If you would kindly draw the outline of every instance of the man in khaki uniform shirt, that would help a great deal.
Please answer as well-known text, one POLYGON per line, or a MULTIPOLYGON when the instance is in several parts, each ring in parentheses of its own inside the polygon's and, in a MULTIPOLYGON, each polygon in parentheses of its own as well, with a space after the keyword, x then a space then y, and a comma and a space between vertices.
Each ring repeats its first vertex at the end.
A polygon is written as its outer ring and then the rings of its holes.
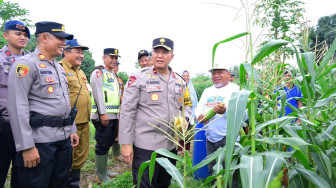
MULTIPOLYGON (((153 40, 153 60, 154 66, 144 68, 139 72, 131 75, 124 91, 120 117, 119 138, 119 142, 122 146, 121 154, 124 160, 130 165, 132 165, 133 182, 136 186, 138 178, 138 173, 141 163, 150 159, 153 151, 160 149, 165 149, 177 154, 176 145, 166 137, 165 133, 149 124, 150 123, 160 128, 172 136, 174 132, 166 126, 155 120, 160 120, 173 123, 175 117, 182 114, 182 105, 185 105, 185 111, 186 119, 190 118, 192 105, 186 84, 181 77, 168 66, 174 56, 173 51, 174 42, 167 38, 158 38, 153 40), (184 97, 184 104, 182 104, 182 97, 184 97)), ((151 185, 149 181, 148 167, 144 172, 139 186, 143 188, 152 187, 168 187, 170 184, 171 177, 162 166, 156 165, 151 185)), ((171 159, 171 164, 175 165, 176 161, 171 159)))
POLYGON ((73 39, 66 42, 63 54, 63 59, 59 63, 61 64, 65 71, 68 82, 69 91, 70 95, 70 101, 72 108, 78 96, 77 105, 78 112, 75 121, 77 129, 77 134, 79 137, 79 145, 73 149, 73 160, 68 187, 79 187, 80 179, 80 170, 83 166, 87 158, 89 153, 90 135, 90 127, 89 125, 91 109, 91 102, 90 95, 91 87, 87 80, 84 72, 79 68, 84 58, 84 54, 83 51, 89 49, 88 47, 80 45, 77 39, 73 39))

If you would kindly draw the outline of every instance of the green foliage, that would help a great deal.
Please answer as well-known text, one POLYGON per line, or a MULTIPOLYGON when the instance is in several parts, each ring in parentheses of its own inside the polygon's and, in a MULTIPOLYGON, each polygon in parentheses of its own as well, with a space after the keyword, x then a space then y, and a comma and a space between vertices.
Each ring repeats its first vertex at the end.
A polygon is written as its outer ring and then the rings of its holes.
POLYGON ((110 181, 103 183, 99 185, 96 184, 91 187, 93 188, 109 188, 113 187, 118 188, 130 188, 134 187, 133 184, 133 177, 131 172, 125 172, 125 173, 116 177, 111 179, 110 181))
MULTIPOLYGON (((259 3, 256 6, 256 13, 257 17, 254 23, 264 28, 269 29, 269 33, 265 35, 266 39, 262 44, 263 46, 267 41, 275 39, 282 39, 290 42, 294 42, 296 40, 301 37, 302 33, 300 31, 303 27, 304 23, 302 23, 303 18, 303 14, 306 10, 303 8, 304 2, 297 0, 265 0, 257 2, 259 3)), ((287 47, 280 52, 283 56, 281 61, 285 62, 285 60, 288 56, 294 54, 291 48, 287 47)), ((281 58, 279 54, 277 58, 281 58)))
POLYGON ((89 82, 90 80, 90 75, 93 70, 95 67, 95 62, 92 58, 92 54, 89 50, 85 50, 84 53, 84 58, 80 67, 84 72, 88 80, 89 82))
POLYGON ((20 7, 18 3, 2 2, 2 0, 0 0, 1 1, 0 6, 0 47, 2 48, 7 42, 2 36, 4 29, 5 23, 10 20, 16 19, 21 21, 31 28, 33 26, 29 23, 31 23, 31 20, 26 17, 29 16, 29 11, 26 9, 20 7))
POLYGON ((310 28, 309 37, 311 41, 311 45, 310 47, 312 48, 319 44, 324 42, 324 40, 329 48, 333 41, 336 36, 336 14, 332 14, 334 15, 326 16, 319 18, 318 22, 315 28, 310 28))
POLYGON ((119 71, 118 76, 122 78, 123 82, 123 83, 125 86, 129 77, 127 73, 125 72, 120 72, 119 71))
POLYGON ((200 99, 202 94, 205 89, 213 85, 211 78, 209 76, 205 76, 202 72, 202 74, 197 74, 197 76, 196 77, 191 79, 192 82, 194 86, 198 99, 200 99))

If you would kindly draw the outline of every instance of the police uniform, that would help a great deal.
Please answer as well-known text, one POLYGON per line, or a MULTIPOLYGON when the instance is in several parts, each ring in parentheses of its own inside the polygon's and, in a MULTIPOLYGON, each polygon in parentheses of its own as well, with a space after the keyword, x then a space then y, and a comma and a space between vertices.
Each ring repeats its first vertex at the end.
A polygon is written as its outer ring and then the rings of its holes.
MULTIPOLYGON (((0 187, 3 187, 5 183, 11 161, 13 161, 12 168, 11 179, 11 187, 16 187, 15 183, 17 182, 16 175, 16 168, 13 167, 15 160, 15 155, 16 153, 14 141, 11 129, 9 122, 9 118, 7 108, 8 84, 8 78, 9 70, 12 65, 17 59, 19 57, 24 55, 24 52, 22 50, 22 54, 16 55, 12 54, 7 44, 0 50, 0 150, 2 153, 0 156, 0 187)), ((25 31, 30 39, 30 34, 29 30, 22 22, 14 20, 6 22, 4 30, 10 30, 25 31)))
MULTIPOLYGON (((15 165, 18 169, 18 178, 22 187, 66 187, 71 164, 72 152, 71 142, 69 138, 70 134, 76 133, 76 125, 69 120, 71 108, 69 98, 68 84, 64 70, 55 59, 48 61, 37 47, 34 52, 21 58, 15 62, 10 70, 8 85, 8 110, 17 153, 15 165), (24 163, 22 155, 22 151, 29 149, 36 147, 40 156, 40 162, 36 167, 30 168, 24 167, 24 163)), ((35 24, 36 26, 36 35, 44 32, 48 32, 54 35, 72 40, 73 36, 64 32, 64 26, 55 22, 39 22, 35 24)))
MULTIPOLYGON (((134 157, 133 158, 132 169, 134 184, 136 184, 138 176, 138 170, 142 162, 149 160, 152 152, 158 149, 165 149, 177 153, 175 144, 166 137, 165 133, 151 125, 155 125, 167 133, 173 136, 173 131, 159 122, 166 121, 173 124, 174 118, 182 114, 182 97, 184 97, 185 107, 185 115, 190 118, 191 114, 191 100, 185 82, 171 68, 168 82, 155 67, 155 66, 144 68, 139 73, 131 74, 124 90, 123 101, 120 116, 119 139, 119 144, 133 144, 134 157)), ((170 175, 160 166, 155 169, 157 173, 154 173, 153 182, 152 186, 157 186, 161 183, 168 187, 170 183, 170 175)), ((150 187, 147 172, 144 172, 140 187, 150 187)), ((177 162, 172 160, 170 161, 174 164, 177 162)))
MULTIPOLYGON (((96 129, 95 135, 96 145, 95 150, 96 158, 96 172, 97 176, 96 179, 99 178, 99 181, 108 181, 107 174, 113 176, 111 172, 107 171, 107 161, 108 157, 107 155, 110 148, 115 143, 115 139, 117 135, 118 117, 120 106, 120 94, 119 85, 116 74, 111 70, 109 70, 102 66, 98 66, 91 74, 91 79, 92 93, 91 97, 92 105, 91 116, 92 122, 96 129), (107 126, 103 126, 101 123, 100 116, 104 114, 108 114, 109 122, 107 126)), ((104 54, 107 54, 111 56, 118 56, 118 50, 113 48, 104 49, 104 54)))
MULTIPOLYGON (((73 160, 68 187, 79 187, 80 179, 80 170, 84 165, 89 153, 90 137, 90 127, 89 125, 91 109, 91 100, 90 95, 91 87, 84 72, 78 67, 73 66, 64 58, 59 62, 65 71, 69 89, 70 95, 70 103, 73 108, 75 102, 78 110, 77 115, 75 121, 77 130, 77 134, 79 138, 79 144, 73 150, 73 160)), ((78 43, 77 39, 73 39, 66 42, 65 50, 75 48, 80 48, 83 50, 88 50, 89 48, 78 43)))

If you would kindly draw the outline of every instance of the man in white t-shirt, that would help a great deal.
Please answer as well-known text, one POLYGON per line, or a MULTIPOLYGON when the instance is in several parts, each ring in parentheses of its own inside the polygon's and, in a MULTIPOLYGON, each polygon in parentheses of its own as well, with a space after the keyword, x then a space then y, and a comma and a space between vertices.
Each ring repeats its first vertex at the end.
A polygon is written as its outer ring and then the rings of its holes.
MULTIPOLYGON (((227 114, 226 110, 228 106, 228 103, 232 93, 239 90, 239 86, 233 83, 229 83, 230 74, 228 66, 216 64, 213 69, 209 70, 212 74, 212 81, 214 85, 210 87, 205 89, 197 106, 195 112, 198 122, 204 123, 205 126, 207 122, 212 122, 207 127, 206 133, 207 141, 207 156, 214 152, 220 147, 226 146, 225 139, 227 127, 227 114), (204 119, 206 113, 213 108, 216 115, 208 121, 204 119), (223 114, 225 114, 218 119, 217 118, 223 114), (223 107, 222 103, 226 104, 223 107), (213 122, 210 121, 216 120, 213 122)), ((210 174, 213 172, 213 167, 216 163, 216 161, 212 161, 208 166, 210 174)), ((234 178, 232 186, 234 187, 238 187, 238 181, 234 178)))

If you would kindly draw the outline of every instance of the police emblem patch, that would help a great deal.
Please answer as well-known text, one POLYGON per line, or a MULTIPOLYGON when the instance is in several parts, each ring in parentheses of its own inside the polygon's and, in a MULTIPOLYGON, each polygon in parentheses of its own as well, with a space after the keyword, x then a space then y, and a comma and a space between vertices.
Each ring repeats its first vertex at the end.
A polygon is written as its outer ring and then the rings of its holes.
POLYGON ((102 72, 100 71, 96 71, 96 75, 98 79, 102 74, 102 72))
POLYGON ((135 76, 131 76, 128 81, 128 86, 126 87, 129 87, 135 82, 136 78, 135 76))
POLYGON ((20 65, 22 64, 18 65, 16 69, 16 74, 19 75, 17 76, 21 78, 27 75, 29 71, 29 67, 25 65, 20 65))
POLYGON ((54 92, 54 88, 51 86, 49 86, 47 90, 48 90, 48 93, 53 93, 54 92))
POLYGON ((45 80, 47 81, 45 82, 52 83, 55 81, 54 78, 50 77, 47 77, 45 80))
POLYGON ((158 101, 159 99, 159 95, 155 93, 154 92, 151 96, 151 100, 154 101, 158 101))
POLYGON ((40 62, 39 67, 44 68, 46 68, 48 66, 42 63, 41 64, 40 62))

